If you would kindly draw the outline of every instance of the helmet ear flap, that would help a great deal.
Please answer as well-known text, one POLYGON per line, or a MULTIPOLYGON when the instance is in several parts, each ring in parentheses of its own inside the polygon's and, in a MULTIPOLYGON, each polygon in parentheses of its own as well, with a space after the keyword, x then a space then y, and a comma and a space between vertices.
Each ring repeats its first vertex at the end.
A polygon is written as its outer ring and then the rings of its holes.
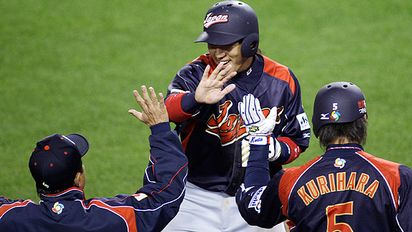
POLYGON ((248 35, 243 39, 241 47, 241 52, 243 57, 251 57, 255 55, 258 49, 259 41, 259 36, 257 33, 253 33, 248 35))

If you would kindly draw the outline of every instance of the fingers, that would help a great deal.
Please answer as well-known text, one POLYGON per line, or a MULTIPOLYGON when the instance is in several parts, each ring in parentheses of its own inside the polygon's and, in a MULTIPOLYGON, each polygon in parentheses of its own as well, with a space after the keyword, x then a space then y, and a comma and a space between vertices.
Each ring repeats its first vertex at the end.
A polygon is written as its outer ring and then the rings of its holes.
POLYGON ((254 99, 256 120, 260 121, 265 119, 264 115, 263 114, 261 109, 260 102, 257 98, 253 97, 254 99))
POLYGON ((250 117, 252 118, 252 122, 255 123, 260 121, 259 119, 258 112, 258 108, 259 106, 257 105, 258 103, 253 95, 249 94, 249 103, 250 117))
MULTIPOLYGON (((152 99, 150 98, 145 85, 142 85, 141 87, 143 98, 145 102, 145 104, 148 105, 146 106, 150 108, 153 103, 152 104, 152 99)), ((151 92, 152 91, 154 91, 153 89, 151 86, 150 88, 152 88, 151 92)))
POLYGON ((253 124, 254 122, 253 117, 251 115, 250 97, 250 94, 243 96, 243 100, 245 107, 244 105, 245 109, 244 108, 245 112, 245 117, 247 124, 245 125, 253 124))
POLYGON ((129 109, 128 112, 135 117, 141 121, 143 121, 143 114, 140 112, 134 109, 129 109))
POLYGON ((153 87, 149 87, 150 96, 152 104, 153 103, 158 103, 157 95, 156 94, 153 87))
POLYGON ((261 109, 260 102, 260 101, 251 94, 249 94, 243 96, 242 100, 243 101, 238 104, 238 108, 240 115, 241 115, 245 125, 248 125, 258 123, 264 120, 265 118, 261 109))
MULTIPOLYGON (((141 96, 137 90, 133 90, 133 93, 135 97, 136 101, 139 105, 144 111, 147 111, 147 107, 148 108, 146 104, 144 99, 141 96)), ((142 87, 143 89, 143 86, 142 87)))
POLYGON ((225 66, 224 67, 224 63, 220 62, 222 63, 219 63, 219 64, 214 71, 216 72, 216 80, 220 81, 221 80, 225 78, 229 72, 232 67, 230 64, 225 66))
POLYGON ((225 65, 225 63, 221 61, 213 71, 209 77, 210 80, 214 80, 221 81, 225 82, 232 78, 232 77, 236 75, 236 72, 232 71, 231 73, 232 67, 232 65, 231 64, 225 65), (226 81, 223 81, 224 80, 226 81))
POLYGON ((224 77, 221 81, 224 83, 225 83, 231 79, 238 74, 236 73, 238 72, 234 71, 230 73, 224 77))
POLYGON ((236 87, 236 86, 235 84, 231 84, 227 86, 222 90, 223 97, 224 96, 233 91, 236 87))
POLYGON ((239 102, 238 105, 238 111, 242 119, 244 124, 245 124, 246 126, 247 122, 245 119, 245 113, 244 104, 243 102, 239 102))
POLYGON ((158 100, 157 96, 153 87, 149 87, 149 93, 147 90, 146 86, 144 85, 141 86, 142 96, 141 96, 137 90, 134 90, 133 93, 135 97, 137 102, 142 108, 145 112, 146 112, 148 108, 150 108, 154 105, 158 104, 159 101, 158 100), (150 93, 150 97, 149 95, 150 93))
POLYGON ((223 66, 223 64, 221 61, 213 71, 209 77, 209 79, 214 80, 216 79, 218 75, 221 71, 223 66))
POLYGON ((159 99, 160 97, 159 102, 159 106, 162 112, 163 112, 167 111, 164 101, 164 97, 162 93, 159 93, 159 99))
POLYGON ((210 65, 207 65, 203 73, 202 80, 205 79, 207 79, 209 75, 210 67, 210 65))
POLYGON ((169 121, 166 107, 164 101, 164 97, 162 93, 159 93, 159 96, 157 96, 153 87, 149 87, 148 90, 145 85, 141 85, 141 94, 136 90, 133 91, 136 101, 142 109, 140 112, 134 109, 129 109, 129 113, 144 123, 150 126, 160 123, 169 121))

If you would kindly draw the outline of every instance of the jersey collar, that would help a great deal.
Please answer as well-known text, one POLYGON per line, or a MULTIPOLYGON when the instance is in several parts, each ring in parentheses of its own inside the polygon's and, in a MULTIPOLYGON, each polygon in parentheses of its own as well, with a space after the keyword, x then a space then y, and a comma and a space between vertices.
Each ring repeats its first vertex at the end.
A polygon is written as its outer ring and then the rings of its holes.
POLYGON ((331 144, 327 146, 326 152, 333 151, 342 150, 340 151, 345 150, 358 151, 362 151, 364 150, 362 146, 358 144, 353 143, 350 143, 346 144, 331 144))
POLYGON ((66 190, 56 194, 40 194, 40 197, 42 201, 51 201, 68 200, 72 200, 81 199, 81 200, 85 199, 84 197, 84 193, 81 189, 74 187, 67 189, 66 190))

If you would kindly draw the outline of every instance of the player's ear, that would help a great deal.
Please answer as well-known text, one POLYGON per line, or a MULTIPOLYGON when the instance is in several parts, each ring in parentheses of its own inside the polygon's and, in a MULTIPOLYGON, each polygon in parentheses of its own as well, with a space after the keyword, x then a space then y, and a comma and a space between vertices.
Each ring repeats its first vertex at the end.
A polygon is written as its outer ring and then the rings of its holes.
POLYGON ((74 186, 79 188, 83 190, 85 186, 86 179, 85 174, 85 168, 83 164, 82 167, 80 171, 76 173, 74 180, 74 186))

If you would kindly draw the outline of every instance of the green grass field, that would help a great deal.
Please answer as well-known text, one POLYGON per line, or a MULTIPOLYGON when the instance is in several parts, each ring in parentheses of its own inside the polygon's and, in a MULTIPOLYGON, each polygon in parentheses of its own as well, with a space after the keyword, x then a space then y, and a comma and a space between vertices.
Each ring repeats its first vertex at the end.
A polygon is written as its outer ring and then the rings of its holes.
MULTIPOLYGON (((165 93, 169 82, 180 67, 207 50, 205 44, 194 44, 193 40, 201 33, 204 14, 214 1, 191 1, 187 0, 165 1, 70 1, 0 0, 0 194, 13 198, 26 198, 37 199, 34 183, 28 169, 28 159, 36 141, 52 133, 83 133, 92 145, 84 161, 87 172, 86 197, 110 196, 120 193, 132 193, 141 186, 143 172, 148 160, 148 128, 127 114, 127 109, 137 106, 132 97, 132 90, 145 84, 165 93)), ((259 17, 261 38, 260 47, 266 55, 290 67, 299 79, 303 94, 302 98, 308 117, 312 116, 313 99, 318 89, 326 83, 334 81, 352 81, 362 88, 367 97, 369 117, 369 134, 366 150, 376 155, 411 166, 412 162, 409 146, 412 141, 411 79, 412 75, 412 2, 403 0, 377 0, 315 1, 293 0, 261 1, 246 1, 254 7, 259 17)), ((310 148, 294 164, 300 164, 322 152, 314 136, 310 148)))

